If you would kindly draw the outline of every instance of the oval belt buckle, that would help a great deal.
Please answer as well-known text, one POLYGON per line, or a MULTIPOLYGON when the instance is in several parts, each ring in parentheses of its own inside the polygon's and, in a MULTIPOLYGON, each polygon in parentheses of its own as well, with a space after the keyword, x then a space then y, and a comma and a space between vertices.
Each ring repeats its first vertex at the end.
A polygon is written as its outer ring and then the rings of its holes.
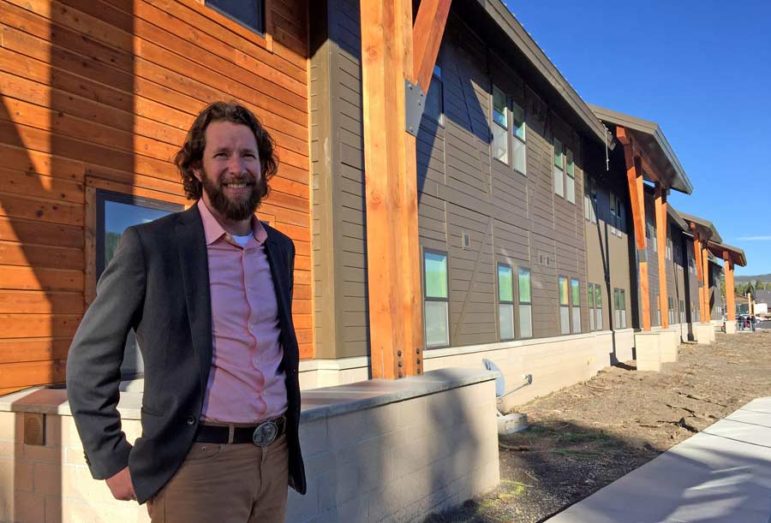
POLYGON ((253 430, 252 440, 255 445, 259 447, 265 447, 271 444, 275 439, 278 433, 278 426, 273 420, 267 421, 261 424, 253 430))

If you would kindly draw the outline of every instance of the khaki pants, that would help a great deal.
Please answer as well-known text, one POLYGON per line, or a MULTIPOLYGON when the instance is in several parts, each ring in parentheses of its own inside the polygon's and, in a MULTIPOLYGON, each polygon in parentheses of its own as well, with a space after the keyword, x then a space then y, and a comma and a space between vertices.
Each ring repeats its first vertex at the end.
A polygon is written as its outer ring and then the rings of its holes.
POLYGON ((288 455, 286 437, 282 435, 268 447, 261 448, 251 444, 224 444, 194 443, 184 462, 174 476, 148 503, 148 512, 153 523, 200 522, 233 523, 284 522, 288 487, 288 455))

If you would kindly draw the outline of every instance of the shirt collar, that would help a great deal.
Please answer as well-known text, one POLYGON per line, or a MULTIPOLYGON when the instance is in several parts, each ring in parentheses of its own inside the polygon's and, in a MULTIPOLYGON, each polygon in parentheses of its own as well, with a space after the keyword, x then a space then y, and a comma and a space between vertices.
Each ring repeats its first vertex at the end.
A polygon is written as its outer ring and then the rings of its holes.
MULTIPOLYGON (((229 235, 211 212, 202 199, 199 199, 197 206, 202 219, 206 243, 209 246, 224 236, 228 237, 229 235)), ((252 234, 258 244, 263 244, 267 238, 267 232, 262 223, 258 220, 256 216, 252 216, 251 222, 252 234)))

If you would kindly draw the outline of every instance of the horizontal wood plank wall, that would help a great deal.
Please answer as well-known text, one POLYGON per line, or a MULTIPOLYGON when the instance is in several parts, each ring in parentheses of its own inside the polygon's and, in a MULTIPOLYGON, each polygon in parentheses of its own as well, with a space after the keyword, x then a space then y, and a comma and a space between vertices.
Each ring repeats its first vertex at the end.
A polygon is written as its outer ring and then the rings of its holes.
POLYGON ((307 7, 305 0, 268 0, 267 39, 206 6, 201 0, 154 1, 0 0, 0 159, 0 305, 0 393, 25 386, 63 381, 67 346, 84 309, 87 267, 94 262, 86 258, 87 218, 86 186, 110 187, 122 192, 151 194, 158 199, 178 203, 183 193, 179 177, 171 161, 195 115, 209 102, 220 99, 240 101, 254 110, 277 140, 280 166, 269 197, 259 214, 292 238, 297 248, 294 315, 303 358, 313 356, 311 294, 308 124, 307 7))
POLYGON ((450 16, 438 62, 442 69, 444 117, 440 124, 427 117, 423 118, 418 139, 419 220, 421 244, 426 248, 448 252, 449 282, 450 344, 454 346, 495 342, 499 340, 497 312, 497 263, 504 263, 531 270, 533 337, 559 336, 558 273, 581 281, 581 331, 588 331, 586 290, 585 231, 583 216, 583 183, 581 139, 551 111, 519 73, 488 49, 484 41, 456 17, 450 16), (492 82, 525 109, 527 124, 527 175, 519 174, 512 167, 492 158, 490 151, 491 86, 492 82), (554 194, 552 186, 552 138, 555 134, 574 151, 576 159, 576 203, 570 203, 554 194), (471 244, 464 248, 462 239, 465 232, 471 244))

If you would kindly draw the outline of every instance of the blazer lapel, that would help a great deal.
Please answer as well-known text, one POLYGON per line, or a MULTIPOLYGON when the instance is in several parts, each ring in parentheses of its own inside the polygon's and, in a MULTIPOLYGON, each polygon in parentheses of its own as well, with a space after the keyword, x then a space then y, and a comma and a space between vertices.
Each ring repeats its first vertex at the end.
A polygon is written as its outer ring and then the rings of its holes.
POLYGON ((207 252, 203 226, 197 206, 194 206, 181 214, 176 227, 176 240, 179 259, 179 267, 181 272, 193 347, 198 357, 200 368, 201 391, 205 391, 211 366, 212 354, 212 329, 211 306, 207 252))
POLYGON ((269 263, 274 285, 279 310, 278 310, 285 357, 293 355, 287 355, 287 350, 296 345, 293 334, 294 330, 292 326, 291 313, 291 307, 289 301, 289 282, 288 277, 289 263, 285 250, 273 239, 271 230, 266 226, 268 233, 268 238, 266 242, 266 252, 269 263))

